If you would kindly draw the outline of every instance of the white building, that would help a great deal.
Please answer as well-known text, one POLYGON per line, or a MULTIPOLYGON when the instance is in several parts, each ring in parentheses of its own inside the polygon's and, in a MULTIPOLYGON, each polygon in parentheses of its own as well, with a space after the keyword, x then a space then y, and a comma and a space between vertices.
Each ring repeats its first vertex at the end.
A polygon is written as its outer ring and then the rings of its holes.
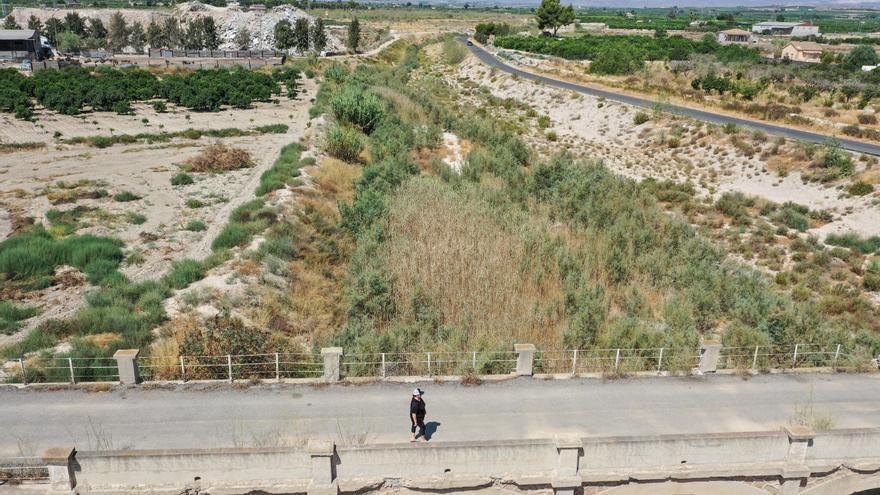
POLYGON ((809 22, 802 23, 798 22, 763 22, 752 25, 752 32, 759 34, 800 37, 815 36, 820 36, 819 27, 809 22))

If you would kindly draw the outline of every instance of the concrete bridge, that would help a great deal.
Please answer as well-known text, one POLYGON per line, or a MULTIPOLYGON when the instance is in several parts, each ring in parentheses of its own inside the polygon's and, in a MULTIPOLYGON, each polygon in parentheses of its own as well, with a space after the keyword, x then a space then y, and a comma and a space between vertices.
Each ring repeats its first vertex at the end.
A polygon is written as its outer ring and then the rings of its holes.
POLYGON ((549 380, 519 378, 469 387, 454 383, 424 383, 432 441, 426 444, 408 444, 407 404, 412 383, 313 386, 281 384, 250 386, 203 384, 156 386, 116 386, 106 391, 17 389, 0 389, 0 457, 44 455, 59 491, 87 493, 178 492, 196 479, 210 493, 242 493, 258 488, 277 493, 326 493, 403 489, 464 492, 494 487, 530 492, 626 495, 658 494, 695 495, 847 495, 880 488, 880 378, 873 374, 775 374, 750 377, 724 376, 549 380), (793 421, 824 428, 792 427, 793 421))

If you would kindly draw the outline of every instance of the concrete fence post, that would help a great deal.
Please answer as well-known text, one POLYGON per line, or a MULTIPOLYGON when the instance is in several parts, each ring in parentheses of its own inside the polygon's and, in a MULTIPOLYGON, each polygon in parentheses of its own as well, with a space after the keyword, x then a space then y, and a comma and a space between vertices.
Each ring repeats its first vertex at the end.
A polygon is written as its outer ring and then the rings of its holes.
POLYGON ((516 354, 516 376, 533 376, 534 360, 536 351, 536 347, 532 344, 514 344, 514 351, 516 354))
POLYGON ((583 445, 580 438, 556 438, 555 443, 558 455, 556 468, 551 483, 555 495, 573 495, 582 487, 582 480, 579 474, 579 461, 583 445))
POLYGON ((113 356, 117 364, 119 380, 122 384, 130 385, 137 384, 141 382, 138 363, 139 349, 120 349, 115 352, 113 356))
POLYGON ((341 360, 343 353, 343 349, 340 347, 321 348, 321 354, 323 357, 323 379, 330 382, 338 382, 341 377, 341 360))
POLYGON ((783 470, 780 495, 796 495, 800 493, 801 486, 811 474, 811 470, 806 464, 806 457, 808 448, 812 445, 815 433, 812 429, 806 426, 786 426, 784 429, 788 437, 789 443, 789 448, 787 453, 785 466, 783 470))
POLYGON ((307 495, 338 495, 338 485, 336 481, 335 462, 335 444, 331 441, 326 441, 310 440, 307 445, 307 451, 310 457, 311 467, 311 480, 307 489, 307 495))
POLYGON ((700 352, 699 371, 702 373, 713 373, 717 371, 718 364, 722 347, 720 343, 713 343, 706 342, 701 344, 700 352))
POLYGON ((62 493, 77 494, 74 467, 76 450, 72 448, 62 447, 48 448, 42 455, 42 460, 46 465, 48 470, 50 486, 51 486, 49 493, 62 493))

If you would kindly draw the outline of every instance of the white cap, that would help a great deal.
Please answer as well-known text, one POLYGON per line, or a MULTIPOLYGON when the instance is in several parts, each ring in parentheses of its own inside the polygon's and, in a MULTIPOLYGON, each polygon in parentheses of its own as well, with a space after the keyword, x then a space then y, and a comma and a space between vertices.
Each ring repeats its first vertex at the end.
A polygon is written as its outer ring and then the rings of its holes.
POLYGON ((422 395, 423 391, 419 388, 415 388, 412 393, 413 396, 418 396, 422 395))

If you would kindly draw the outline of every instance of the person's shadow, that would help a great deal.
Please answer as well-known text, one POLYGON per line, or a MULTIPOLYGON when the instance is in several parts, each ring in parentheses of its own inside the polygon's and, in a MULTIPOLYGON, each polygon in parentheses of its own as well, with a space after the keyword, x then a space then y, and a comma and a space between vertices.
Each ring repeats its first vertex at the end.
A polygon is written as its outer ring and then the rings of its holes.
POLYGON ((434 421, 430 421, 425 424, 425 440, 430 441, 437 430, 441 423, 434 421))

